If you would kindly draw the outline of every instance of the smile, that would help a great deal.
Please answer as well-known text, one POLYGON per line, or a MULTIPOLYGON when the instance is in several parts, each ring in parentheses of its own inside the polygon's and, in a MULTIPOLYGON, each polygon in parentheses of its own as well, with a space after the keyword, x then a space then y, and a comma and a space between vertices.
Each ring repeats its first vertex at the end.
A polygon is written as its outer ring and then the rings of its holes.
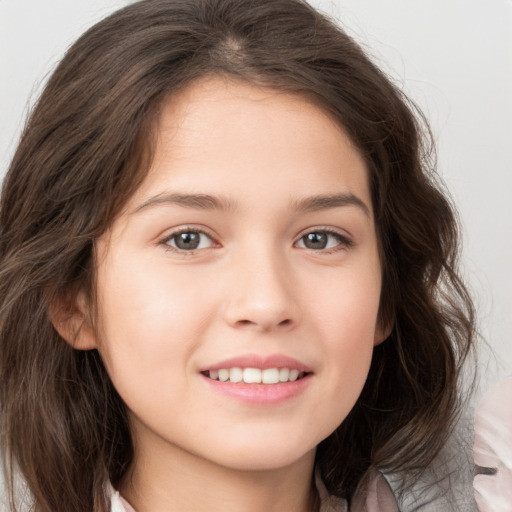
POLYGON ((202 373, 210 379, 222 382, 254 384, 266 384, 268 385, 292 382, 302 379, 308 373, 294 368, 269 368, 263 369, 251 367, 242 368, 239 367, 223 368, 216 370, 209 370, 202 373))
POLYGON ((199 370, 204 380, 215 392, 255 406, 268 406, 281 404, 302 394, 312 384, 315 373, 313 368, 294 358, 281 354, 262 355, 254 354, 246 354, 219 361, 199 370))

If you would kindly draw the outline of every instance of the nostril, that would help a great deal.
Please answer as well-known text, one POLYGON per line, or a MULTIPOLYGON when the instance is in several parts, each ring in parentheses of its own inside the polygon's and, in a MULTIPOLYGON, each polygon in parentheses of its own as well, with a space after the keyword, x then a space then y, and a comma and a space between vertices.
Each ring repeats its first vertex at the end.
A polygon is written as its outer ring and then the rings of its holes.
POLYGON ((291 326, 293 323, 292 319, 288 318, 277 322, 273 322, 270 320, 259 320, 261 321, 246 319, 240 319, 234 324, 240 328, 249 327, 258 327, 258 326, 262 329, 266 330, 271 329, 276 327, 281 328, 285 328, 291 326))

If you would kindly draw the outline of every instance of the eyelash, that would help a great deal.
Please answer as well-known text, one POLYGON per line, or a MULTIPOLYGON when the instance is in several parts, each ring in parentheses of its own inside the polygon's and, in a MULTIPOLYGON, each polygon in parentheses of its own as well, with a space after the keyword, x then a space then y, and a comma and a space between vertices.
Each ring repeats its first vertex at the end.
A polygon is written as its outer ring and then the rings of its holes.
POLYGON ((208 237, 211 241, 212 245, 218 245, 213 236, 208 233, 203 229, 198 228, 194 227, 185 227, 177 230, 168 235, 158 243, 164 246, 166 250, 185 255, 190 255, 194 254, 197 250, 203 250, 204 248, 193 249, 191 250, 181 249, 170 245, 171 241, 180 235, 189 233, 192 234, 197 234, 208 237))
POLYGON ((334 247, 323 249, 319 249, 317 250, 304 247, 304 249, 308 249, 315 252, 321 252, 325 254, 329 254, 348 249, 354 245, 353 241, 349 237, 334 230, 326 228, 318 228, 310 229, 305 232, 303 232, 294 245, 298 244, 301 241, 308 235, 313 234, 324 234, 336 238, 338 242, 334 247))
MULTIPOLYGON (((346 236, 338 232, 331 229, 321 228, 315 228, 303 232, 294 244, 295 247, 307 236, 312 234, 321 235, 325 235, 336 238, 338 242, 334 247, 319 249, 313 249, 306 247, 299 247, 302 249, 329 254, 348 249, 354 245, 352 240, 346 236)), ((159 244, 165 246, 166 250, 185 255, 194 255, 196 251, 206 249, 205 247, 188 250, 170 245, 170 242, 180 235, 190 233, 208 237, 213 245, 211 246, 219 245, 216 241, 213 236, 206 232, 205 230, 193 227, 185 227, 173 232, 160 241, 159 244)))

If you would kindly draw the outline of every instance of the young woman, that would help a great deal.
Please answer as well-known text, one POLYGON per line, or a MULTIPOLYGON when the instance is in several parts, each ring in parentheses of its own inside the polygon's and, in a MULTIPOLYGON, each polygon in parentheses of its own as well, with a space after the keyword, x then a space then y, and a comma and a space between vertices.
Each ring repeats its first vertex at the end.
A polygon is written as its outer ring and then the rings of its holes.
POLYGON ((28 485, 37 511, 276 510, 397 510, 394 497, 379 471, 415 477, 427 468, 446 441, 458 412, 460 367, 472 348, 473 320, 471 301, 457 274, 457 228, 449 202, 437 186, 419 113, 339 28, 301 0, 146 0, 126 7, 87 31, 68 52, 48 83, 28 123, 4 183, 0 214, 0 354, 2 443, 8 476, 17 468, 28 485))

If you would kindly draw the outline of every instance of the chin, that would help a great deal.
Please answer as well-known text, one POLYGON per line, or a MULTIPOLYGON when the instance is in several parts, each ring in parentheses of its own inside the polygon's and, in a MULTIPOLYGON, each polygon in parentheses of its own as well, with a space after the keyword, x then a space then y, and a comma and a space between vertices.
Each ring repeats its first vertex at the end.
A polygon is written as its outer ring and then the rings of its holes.
POLYGON ((257 440, 250 440, 249 436, 244 443, 230 443, 230 447, 220 453, 217 453, 214 457, 218 465, 241 471, 268 471, 286 467, 305 459, 310 458, 314 460, 316 448, 316 443, 312 443, 305 445, 301 440, 294 443, 286 443, 281 440, 272 442, 267 439, 260 442, 257 440))

